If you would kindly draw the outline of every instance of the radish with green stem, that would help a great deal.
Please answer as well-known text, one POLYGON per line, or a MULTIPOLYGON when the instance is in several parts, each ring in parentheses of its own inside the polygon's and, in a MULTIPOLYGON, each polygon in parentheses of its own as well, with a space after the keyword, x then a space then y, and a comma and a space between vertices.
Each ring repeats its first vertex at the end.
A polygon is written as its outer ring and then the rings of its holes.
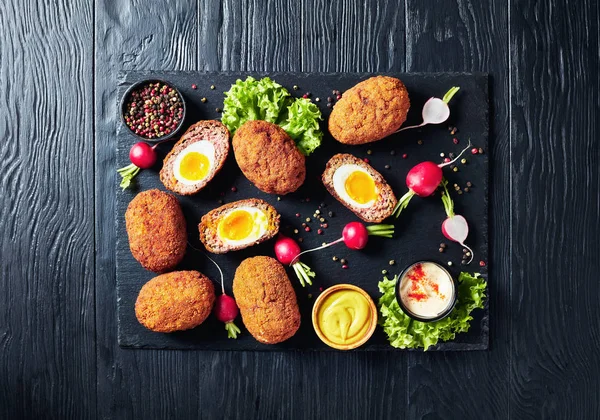
POLYGON ((152 167, 156 163, 157 157, 155 150, 159 143, 151 146, 144 142, 137 142, 131 148, 129 154, 131 164, 117 170, 117 172, 121 175, 122 179, 120 185, 123 190, 129 187, 133 178, 139 173, 140 169, 147 169, 152 167))
POLYGON ((280 234, 274 246, 275 253, 278 261, 285 265, 291 265, 303 288, 307 284, 312 285, 312 278, 315 277, 315 274, 308 265, 295 259, 301 252, 300 246, 293 239, 280 234))
POLYGON ((450 240, 458 243, 470 252, 470 258, 466 264, 470 264, 474 258, 474 254, 471 248, 468 247, 465 243, 469 233, 469 229, 467 221, 462 215, 458 215, 454 213, 454 204, 449 194, 447 187, 447 181, 443 179, 442 184, 444 190, 441 197, 442 199, 447 217, 442 224, 441 230, 445 237, 450 240))
POLYGON ((457 93, 460 88, 458 87, 452 87, 444 96, 442 99, 433 97, 428 100, 424 105, 422 113, 423 122, 418 125, 403 127, 395 132, 421 127, 430 124, 440 124, 446 121, 450 115, 450 111, 448 104, 451 99, 457 93))
POLYGON ((406 179, 406 184, 409 190, 405 195, 400 198, 392 214, 397 218, 400 214, 407 206, 413 196, 428 197, 435 191, 442 181, 443 177, 442 168, 452 164, 458 160, 466 150, 467 151, 471 146, 470 140, 468 146, 462 150, 457 157, 450 161, 440 164, 429 161, 423 162, 416 165, 408 172, 406 179))
POLYGON ((311 252, 323 249, 343 241, 348 248, 358 250, 365 248, 367 244, 369 236, 378 236, 388 238, 392 238, 394 231, 394 225, 382 224, 367 226, 359 222, 350 222, 343 228, 342 237, 334 241, 316 248, 304 251, 297 255, 292 262, 297 261, 300 255, 311 252))
POLYGON ((221 286, 222 294, 217 297, 213 311, 218 320, 225 323, 225 328, 228 334, 228 338, 232 338, 236 339, 238 334, 241 332, 234 322, 235 318, 239 315, 239 309, 233 297, 227 295, 224 288, 224 275, 219 265, 210 257, 204 252, 194 247, 188 242, 188 245, 193 249, 201 253, 216 266, 220 274, 221 280, 221 286))

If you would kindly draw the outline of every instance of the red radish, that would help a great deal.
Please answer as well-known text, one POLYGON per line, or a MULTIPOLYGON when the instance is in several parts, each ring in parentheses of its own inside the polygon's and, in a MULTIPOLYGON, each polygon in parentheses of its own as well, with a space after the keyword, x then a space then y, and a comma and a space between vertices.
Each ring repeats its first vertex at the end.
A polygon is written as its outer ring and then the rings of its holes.
POLYGON ((428 100, 424 105, 422 112, 423 121, 421 124, 402 128, 396 131, 397 132, 409 129, 421 127, 428 124, 439 124, 444 122, 450 117, 450 111, 448 104, 452 97, 457 93, 460 88, 458 87, 452 87, 444 96, 442 99, 433 97, 428 100))
POLYGON ((157 157, 153 147, 144 142, 138 142, 131 147, 129 155, 131 162, 135 165, 142 169, 147 169, 151 167, 156 163, 157 157))
POLYGON ((280 234, 275 244, 275 253, 278 261, 285 265, 291 265, 295 272, 303 288, 307 284, 312 285, 312 277, 315 277, 315 273, 311 270, 309 266, 299 261, 294 261, 301 252, 301 250, 299 246, 293 239, 280 234))
POLYGON ((466 148, 462 150, 456 158, 450 161, 439 164, 429 161, 422 162, 414 166, 408 173, 406 179, 406 183, 409 190, 405 195, 400 198, 393 213, 397 219, 400 214, 407 206, 413 196, 427 197, 431 195, 441 183, 443 178, 442 168, 452 164, 461 157, 461 156, 471 145, 470 141, 466 148))
POLYGON ((297 260, 300 255, 311 252, 323 249, 343 241, 349 249, 359 250, 364 248, 367 244, 369 236, 377 236, 391 238, 394 232, 394 225, 384 224, 366 226, 359 222, 350 222, 343 228, 342 237, 334 241, 316 248, 304 251, 298 254, 294 260, 297 260))
POLYGON ((461 215, 456 215, 454 212, 454 204, 449 194, 447 187, 447 181, 444 179, 442 183, 444 190, 442 194, 442 199, 447 216, 447 219, 443 222, 441 227, 443 235, 450 240, 459 243, 470 252, 470 258, 467 264, 471 263, 474 257, 473 251, 465 243, 469 233, 469 228, 466 219, 461 215))
POLYGON ((233 297, 226 295, 224 287, 224 278, 223 273, 219 265, 210 257, 205 253, 195 248, 188 242, 188 245, 193 249, 204 254, 204 256, 212 262, 216 266, 219 271, 221 279, 221 288, 222 294, 217 297, 215 305, 213 309, 214 313, 218 320, 225 323, 225 329, 227 330, 228 338, 232 338, 236 339, 238 334, 241 332, 234 322, 239 313, 239 309, 233 297))
POLYGON ((131 164, 117 170, 118 173, 122 176, 122 180, 120 186, 124 189, 130 186, 132 179, 139 173, 140 169, 147 169, 152 167, 156 163, 157 157, 155 150, 158 144, 151 146, 143 142, 137 142, 131 148, 129 154, 131 164))

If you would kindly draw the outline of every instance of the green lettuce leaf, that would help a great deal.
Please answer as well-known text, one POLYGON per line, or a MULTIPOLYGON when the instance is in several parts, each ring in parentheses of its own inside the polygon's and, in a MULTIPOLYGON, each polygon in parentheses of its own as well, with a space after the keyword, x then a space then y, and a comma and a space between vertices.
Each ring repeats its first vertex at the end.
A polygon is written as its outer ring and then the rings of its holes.
POLYGON ((307 99, 300 98, 294 101, 287 109, 287 118, 281 127, 289 134, 291 138, 295 140, 298 147, 304 155, 309 156, 321 143, 323 135, 318 122, 322 119, 320 110, 316 105, 307 99))
POLYGON ((245 81, 237 80, 225 94, 222 121, 232 134, 243 124, 250 120, 263 120, 280 125, 296 143, 300 151, 307 156, 313 152, 321 143, 323 135, 318 122, 323 119, 319 108, 313 103, 306 99, 294 99, 284 87, 267 77, 257 80, 249 76, 245 81))
POLYGON ((381 316, 379 322, 387 335, 391 346, 399 348, 422 348, 426 350, 440 341, 446 341, 454 339, 457 333, 468 331, 472 319, 471 312, 475 309, 484 307, 486 283, 479 273, 471 274, 464 272, 459 275, 458 282, 458 301, 452 313, 443 320, 425 323, 413 320, 402 311, 396 299, 395 292, 395 286, 398 279, 398 275, 391 279, 385 277, 383 281, 379 282, 379 289, 382 294, 378 303, 381 316))

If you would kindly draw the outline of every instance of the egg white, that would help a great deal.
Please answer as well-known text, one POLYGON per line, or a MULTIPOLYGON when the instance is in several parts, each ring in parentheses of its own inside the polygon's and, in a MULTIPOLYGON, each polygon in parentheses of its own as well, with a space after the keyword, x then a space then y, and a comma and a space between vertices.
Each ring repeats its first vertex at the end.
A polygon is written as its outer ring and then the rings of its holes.
POLYGON ((239 206, 231 209, 226 213, 221 216, 217 226, 217 235, 223 243, 234 246, 252 243, 258 240, 266 233, 268 226, 268 216, 263 210, 249 206, 239 206), (220 235, 221 225, 226 218, 233 212, 237 210, 245 210, 253 217, 253 228, 249 235, 245 239, 235 240, 225 238, 220 235))
POLYGON ((205 155, 209 162, 209 169, 206 176, 209 176, 215 164, 215 149, 213 144, 206 140, 201 140, 188 146, 177 155, 173 164, 173 174, 177 181, 185 185, 194 185, 203 181, 204 179, 193 181, 186 179, 181 173, 180 168, 181 162, 185 155, 191 152, 196 152, 205 155))
MULTIPOLYGON (((376 202, 376 198, 366 203, 360 203, 351 198, 347 192, 345 186, 346 181, 351 174, 356 171, 360 171, 366 174, 371 178, 373 178, 371 174, 362 167, 355 164, 345 164, 337 168, 333 175, 333 187, 340 199, 345 202, 359 208, 369 208, 376 202)), ((378 192, 376 185, 375 187, 376 193, 378 192)))

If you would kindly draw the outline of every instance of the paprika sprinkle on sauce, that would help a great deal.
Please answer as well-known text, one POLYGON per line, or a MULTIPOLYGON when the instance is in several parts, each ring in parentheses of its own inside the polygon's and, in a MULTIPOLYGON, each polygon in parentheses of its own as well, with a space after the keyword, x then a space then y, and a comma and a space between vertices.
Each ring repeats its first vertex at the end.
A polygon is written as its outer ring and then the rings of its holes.
POLYGON ((414 264, 405 271, 400 280, 399 291, 399 296, 402 304, 402 308, 410 315, 426 320, 442 317, 450 311, 455 300, 455 285, 450 275, 447 271, 437 264, 432 262, 420 262, 414 264))

